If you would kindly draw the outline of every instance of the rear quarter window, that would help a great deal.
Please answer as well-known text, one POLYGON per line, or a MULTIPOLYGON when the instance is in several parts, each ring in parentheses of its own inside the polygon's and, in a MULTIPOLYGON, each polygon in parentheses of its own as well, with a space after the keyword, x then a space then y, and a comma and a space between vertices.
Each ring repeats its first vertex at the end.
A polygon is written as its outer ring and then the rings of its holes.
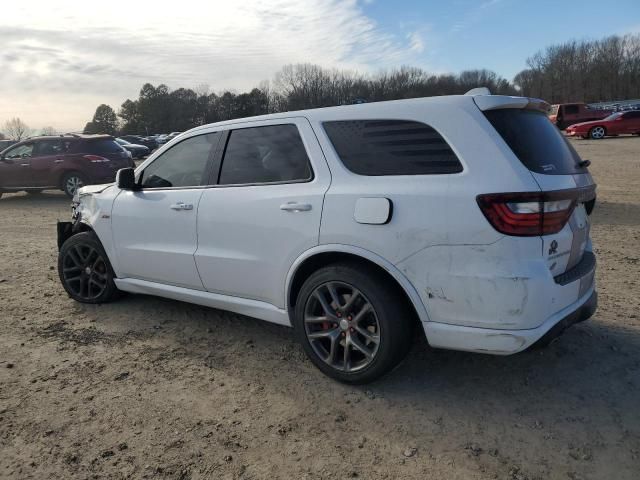
POLYGON ((379 119, 364 120, 330 121, 322 124, 338 156, 348 170, 359 175, 375 176, 392 175, 423 175, 460 173, 463 169, 461 163, 444 138, 434 129, 426 124, 414 121, 379 119))
POLYGON ((544 113, 530 110, 518 109, 499 109, 482 112, 521 162, 531 171, 544 174, 572 174, 587 173, 587 168, 578 166, 582 160, 571 144, 567 141, 557 127, 552 124, 544 113))

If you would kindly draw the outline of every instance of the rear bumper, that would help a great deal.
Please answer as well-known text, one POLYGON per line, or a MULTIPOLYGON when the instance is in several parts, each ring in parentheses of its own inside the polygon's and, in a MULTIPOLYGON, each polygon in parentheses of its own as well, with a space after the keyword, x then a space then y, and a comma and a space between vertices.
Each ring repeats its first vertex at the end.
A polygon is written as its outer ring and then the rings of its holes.
POLYGON ((537 328, 522 330, 501 330, 461 326, 432 322, 424 322, 423 324, 430 347, 502 355, 508 355, 520 352, 528 348, 537 342, 545 342, 559 335, 566 329, 572 325, 587 320, 595 313, 597 306, 597 293, 593 285, 578 301, 553 315, 537 328))

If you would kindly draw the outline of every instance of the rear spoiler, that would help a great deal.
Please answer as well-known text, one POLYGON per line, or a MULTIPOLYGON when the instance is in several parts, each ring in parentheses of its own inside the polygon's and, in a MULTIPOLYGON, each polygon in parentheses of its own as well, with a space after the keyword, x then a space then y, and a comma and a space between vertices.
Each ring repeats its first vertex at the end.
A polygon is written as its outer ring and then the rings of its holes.
POLYGON ((480 110, 484 111, 491 110, 512 108, 539 111, 546 113, 550 110, 551 105, 543 100, 534 98, 513 96, 491 95, 489 90, 485 88, 474 88, 464 95, 472 96, 474 101, 480 110))

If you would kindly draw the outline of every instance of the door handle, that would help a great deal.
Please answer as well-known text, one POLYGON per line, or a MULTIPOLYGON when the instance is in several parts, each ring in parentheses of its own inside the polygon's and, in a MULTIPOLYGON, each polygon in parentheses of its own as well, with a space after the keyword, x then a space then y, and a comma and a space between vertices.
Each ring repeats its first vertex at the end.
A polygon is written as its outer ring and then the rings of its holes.
POLYGON ((23 167, 27 167, 31 164, 27 163, 22 163, 21 166, 23 167))
POLYGON ((170 208, 174 210, 193 210, 193 204, 186 204, 182 202, 177 202, 177 203, 170 205, 170 208))
POLYGON ((311 204, 300 203, 294 202, 290 202, 285 204, 280 205, 280 209, 284 211, 295 212, 309 211, 313 208, 311 204))
POLYGON ((53 163, 61 163, 65 161, 62 159, 57 159, 53 161, 55 162, 53 163))

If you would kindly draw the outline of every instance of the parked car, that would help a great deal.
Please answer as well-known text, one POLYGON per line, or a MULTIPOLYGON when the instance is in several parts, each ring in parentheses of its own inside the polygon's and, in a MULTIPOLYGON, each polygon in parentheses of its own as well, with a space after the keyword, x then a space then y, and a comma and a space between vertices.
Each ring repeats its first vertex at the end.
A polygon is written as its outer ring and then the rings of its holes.
POLYGON ((58 223, 59 277, 70 297, 85 304, 114 301, 119 291, 156 295, 227 310, 292 327, 311 361, 326 374, 345 383, 371 382, 396 366, 409 350, 418 327, 432 347, 509 355, 554 337, 571 324, 590 318, 596 307, 595 260, 589 235, 590 215, 595 203, 595 188, 587 165, 546 117, 547 103, 527 98, 469 94, 363 104, 275 114, 202 126, 190 130, 168 149, 159 150, 137 168, 120 170, 115 185, 84 187, 74 199, 73 222, 58 223))
POLYGON ((549 117, 552 123, 556 125, 559 129, 564 130, 570 125, 582 122, 602 119, 614 112, 611 110, 590 108, 586 103, 569 103, 565 104, 560 104, 552 105, 550 110, 549 117))
POLYGON ((614 136, 622 134, 631 134, 640 135, 640 111, 632 110, 630 111, 616 112, 601 120, 579 123, 569 126, 565 131, 571 136, 581 136, 582 138, 601 139, 607 136, 614 136))
POLYGON ((167 142, 171 140, 181 134, 183 132, 171 132, 168 136, 167 134, 166 140, 167 142))
POLYGON ((130 152, 133 158, 140 159, 146 157, 150 153, 150 149, 144 145, 134 144, 127 141, 121 138, 116 138, 115 141, 125 149, 130 152))
POLYGON ((33 137, 18 143, 0 153, 0 197, 2 192, 25 191, 32 193, 38 193, 45 189, 62 189, 69 197, 73 196, 78 188, 85 185, 113 182, 118 169, 135 166, 129 154, 109 135, 72 135, 33 137))
POLYGON ((0 140, 0 152, 12 145, 13 145, 18 142, 14 140, 0 140))
POLYGON ((151 152, 158 148, 159 144, 157 142, 154 137, 146 137, 135 135, 124 135, 119 137, 120 138, 132 144, 142 145, 148 148, 150 152, 151 152))
POLYGON ((165 143, 169 140, 167 134, 160 134, 156 136, 155 135, 155 139, 158 144, 161 145, 165 143))

